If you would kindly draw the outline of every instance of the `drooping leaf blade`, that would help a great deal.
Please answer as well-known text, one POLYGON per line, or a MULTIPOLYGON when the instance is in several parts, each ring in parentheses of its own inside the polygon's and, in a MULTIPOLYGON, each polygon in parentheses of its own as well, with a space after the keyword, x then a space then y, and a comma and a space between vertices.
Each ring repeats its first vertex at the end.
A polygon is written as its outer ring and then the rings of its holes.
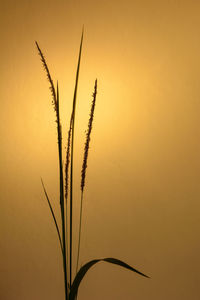
POLYGON ((45 187, 42 179, 41 177, 41 181, 45 195, 50 209, 54 222, 54 224, 55 224, 58 236, 61 248, 62 253, 63 252, 63 248, 62 244, 61 237, 59 229, 57 222, 52 206, 49 198, 45 187))
POLYGON ((80 284, 82 280, 86 274, 89 269, 95 264, 101 261, 104 261, 110 263, 115 264, 130 270, 142 276, 149 278, 148 276, 139 271, 127 264, 120 260, 113 258, 105 258, 101 259, 98 259, 92 260, 88 262, 83 266, 81 267, 76 276, 71 287, 70 293, 69 296, 69 300, 75 300, 78 290, 80 284))
POLYGON ((104 260, 104 261, 114 264, 121 266, 132 271, 137 273, 142 276, 149 278, 150 277, 132 267, 129 265, 118 259, 112 258, 106 258, 102 260, 104 260))

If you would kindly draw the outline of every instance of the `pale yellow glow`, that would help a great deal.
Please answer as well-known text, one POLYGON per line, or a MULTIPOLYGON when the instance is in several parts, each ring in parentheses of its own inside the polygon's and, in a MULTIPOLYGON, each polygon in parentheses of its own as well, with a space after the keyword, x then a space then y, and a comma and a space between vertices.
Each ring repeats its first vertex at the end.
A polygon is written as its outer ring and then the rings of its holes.
POLYGON ((85 138, 94 82, 98 78, 98 94, 89 157, 85 193, 81 263, 97 257, 117 257, 149 274, 153 278, 148 281, 122 270, 102 264, 91 270, 82 282, 79 293, 80 300, 118 300, 122 299, 175 300, 199 299, 199 230, 200 126, 199 122, 200 108, 200 39, 200 5, 198 1, 137 1, 93 1, 89 0, 51 1, 44 0, 26 1, 3 0, 0 9, 1 30, 1 107, 0 111, 1 129, 1 168, 0 181, 1 189, 0 230, 1 276, 0 299, 7 300, 63 299, 64 292, 63 285, 62 263, 56 234, 41 186, 39 177, 43 178, 59 218, 57 143, 55 118, 48 83, 33 41, 37 40, 46 57, 54 82, 59 81, 63 130, 65 144, 71 111, 76 68, 82 24, 85 30, 77 106, 75 152, 75 217, 79 215, 80 176, 85 138))

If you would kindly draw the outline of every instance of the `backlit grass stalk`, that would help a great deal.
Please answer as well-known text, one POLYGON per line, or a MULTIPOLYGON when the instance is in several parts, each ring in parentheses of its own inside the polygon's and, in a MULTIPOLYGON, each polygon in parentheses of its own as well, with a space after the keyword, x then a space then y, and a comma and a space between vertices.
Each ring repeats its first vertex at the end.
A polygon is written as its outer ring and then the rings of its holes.
POLYGON ((97 90, 97 79, 95 82, 93 97, 87 131, 86 138, 81 175, 81 195, 80 212, 79 229, 78 250, 77 257, 76 274, 74 280, 72 277, 73 263, 72 259, 73 239, 73 171, 74 140, 75 118, 77 92, 81 58, 83 39, 83 31, 82 31, 76 75, 72 109, 69 129, 68 133, 66 157, 65 170, 65 191, 64 188, 63 163, 62 154, 62 131, 60 119, 59 98, 59 88, 57 82, 57 90, 56 90, 52 79, 44 56, 37 42, 36 43, 37 48, 48 79, 53 100, 52 101, 53 106, 56 113, 57 133, 58 143, 59 165, 60 200, 61 222, 61 231, 59 229, 53 209, 43 183, 42 184, 44 191, 54 222, 57 232, 62 252, 63 262, 64 281, 65 291, 65 300, 75 300, 77 297, 78 289, 81 282, 88 270, 94 265, 99 262, 105 262, 123 267, 137 273, 142 276, 147 277, 146 275, 120 260, 113 258, 106 258, 94 259, 86 263, 78 270, 81 241, 82 217, 83 198, 84 192, 89 147, 96 100, 97 90), (69 206, 67 202, 68 194, 70 195, 69 206), (65 195, 66 201, 63 200, 65 195), (69 241, 68 238, 68 230, 69 232, 69 241), (69 266, 69 275, 68 272, 68 264, 69 266), (69 256, 68 253, 68 246, 69 248, 69 256))
MULTIPOLYGON (((62 246, 63 252, 62 250, 63 258, 63 270, 64 274, 65 292, 65 299, 68 300, 68 296, 67 275, 67 265, 66 250, 66 246, 65 225, 65 219, 64 196, 64 188, 63 175, 62 154, 62 134, 60 118, 59 103, 59 93, 58 82, 57 85, 57 94, 56 96, 55 87, 49 71, 45 58, 37 42, 36 41, 36 45, 42 62, 47 75, 47 78, 50 84, 50 88, 52 95, 53 99, 52 103, 56 114, 57 132, 58 142, 59 164, 60 194, 60 205, 61 211, 62 233, 62 246)), ((67 219, 66 217, 66 221, 67 223, 67 219)))
MULTIPOLYGON (((66 154, 65 172, 65 200, 66 210, 68 213, 68 202, 69 184, 69 174, 70 158, 71 140, 71 121, 70 123, 70 127, 68 133, 67 145, 66 154)), ((66 231, 67 241, 68 243, 68 227, 69 225, 66 221, 66 231)), ((68 258, 69 250, 69 245, 67 242, 66 249, 67 258, 68 258)), ((68 273, 69 258, 67 261, 67 271, 68 273)), ((72 121, 72 117, 71 115, 71 119, 72 121)))
POLYGON ((86 135, 86 140, 84 150, 83 162, 82 166, 81 177, 81 198, 80 209, 79 228, 78 248, 77 259, 76 272, 77 274, 78 269, 80 253, 81 239, 82 219, 83 198, 85 183, 86 173, 89 150, 89 146, 91 137, 92 126, 94 117, 94 113, 96 101, 97 91, 97 80, 96 78, 94 87, 93 98, 91 108, 90 115, 88 123, 88 129, 86 135))
POLYGON ((67 274, 67 266, 66 247, 66 243, 65 222, 67 223, 67 211, 65 216, 64 194, 64 189, 63 170, 62 150, 62 134, 60 121, 59 106, 59 95, 58 82, 57 84, 57 108, 58 114, 57 112, 58 118, 58 125, 59 123, 58 130, 58 143, 59 157, 59 161, 60 181, 60 199, 61 213, 62 227, 63 247, 63 261, 64 271, 65 285, 65 289, 66 293, 65 294, 66 300, 68 300, 68 293, 67 274))
POLYGON ((76 103, 77 95, 78 83, 80 67, 81 58, 83 39, 84 30, 83 28, 82 33, 80 47, 78 60, 78 64, 77 68, 75 85, 73 101, 72 113, 71 122, 70 120, 71 136, 71 159, 70 182, 70 240, 69 244, 70 250, 69 256, 70 255, 69 259, 70 277, 70 287, 71 289, 72 281, 72 267, 73 263, 72 259, 73 259, 72 255, 73 243, 73 166, 74 160, 73 162, 74 152, 74 135, 75 121, 76 103))

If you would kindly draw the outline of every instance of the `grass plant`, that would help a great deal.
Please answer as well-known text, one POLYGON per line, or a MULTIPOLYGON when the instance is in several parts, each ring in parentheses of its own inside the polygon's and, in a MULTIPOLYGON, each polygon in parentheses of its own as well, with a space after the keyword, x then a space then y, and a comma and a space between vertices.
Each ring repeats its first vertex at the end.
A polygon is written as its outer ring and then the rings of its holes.
POLYGON ((63 167, 62 146, 62 128, 60 119, 59 98, 59 90, 58 81, 56 89, 53 81, 44 55, 36 41, 36 45, 40 57, 49 83, 52 97, 52 103, 56 114, 58 149, 59 175, 60 197, 60 206, 61 228, 59 228, 57 220, 48 195, 42 179, 41 180, 45 196, 47 200, 57 233, 62 255, 65 293, 65 300, 72 300, 77 299, 77 295, 79 286, 86 273, 92 266, 101 261, 117 265, 137 273, 142 276, 147 277, 148 276, 132 267, 124 262, 115 258, 101 258, 92 260, 86 263, 79 269, 79 261, 81 246, 82 216, 83 199, 86 175, 87 163, 89 151, 89 147, 91 136, 97 93, 97 78, 95 82, 90 114, 89 118, 83 157, 83 161, 81 175, 81 183, 80 192, 81 196, 80 207, 80 217, 78 222, 74 224, 73 215, 73 203, 74 199, 73 192, 73 168, 74 162, 73 158, 74 150, 74 133, 78 85, 81 57, 84 32, 82 31, 77 67, 71 116, 68 133, 65 164, 63 167), (76 266, 74 264, 72 257, 73 235, 73 226, 78 226, 79 231, 76 266), (76 269, 75 277, 72 279, 72 270, 76 269))

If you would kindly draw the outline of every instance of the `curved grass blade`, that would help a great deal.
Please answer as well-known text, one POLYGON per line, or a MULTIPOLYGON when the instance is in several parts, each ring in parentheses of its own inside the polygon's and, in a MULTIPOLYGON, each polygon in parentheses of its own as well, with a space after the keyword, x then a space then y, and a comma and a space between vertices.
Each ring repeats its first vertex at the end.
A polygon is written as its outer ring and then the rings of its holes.
POLYGON ((80 284, 85 275, 90 268, 95 264, 101 261, 104 261, 110 263, 115 264, 130 270, 142 276, 149 278, 148 276, 139 271, 127 264, 120 260, 113 258, 105 258, 103 259, 98 259, 92 260, 87 263, 83 266, 81 267, 75 278, 71 287, 71 288, 69 296, 69 300, 75 300, 78 290, 80 284))
POLYGON ((112 258, 105 258, 102 260, 110 263, 115 264, 130 270, 137 273, 142 276, 149 278, 150 278, 150 277, 137 270, 129 265, 118 259, 112 258))
POLYGON ((41 181, 45 195, 50 209, 54 222, 54 223, 56 227, 57 232, 59 240, 62 253, 63 253, 63 248, 62 244, 61 237, 58 225, 56 219, 53 209, 51 204, 46 190, 42 179, 41 177, 41 181))

